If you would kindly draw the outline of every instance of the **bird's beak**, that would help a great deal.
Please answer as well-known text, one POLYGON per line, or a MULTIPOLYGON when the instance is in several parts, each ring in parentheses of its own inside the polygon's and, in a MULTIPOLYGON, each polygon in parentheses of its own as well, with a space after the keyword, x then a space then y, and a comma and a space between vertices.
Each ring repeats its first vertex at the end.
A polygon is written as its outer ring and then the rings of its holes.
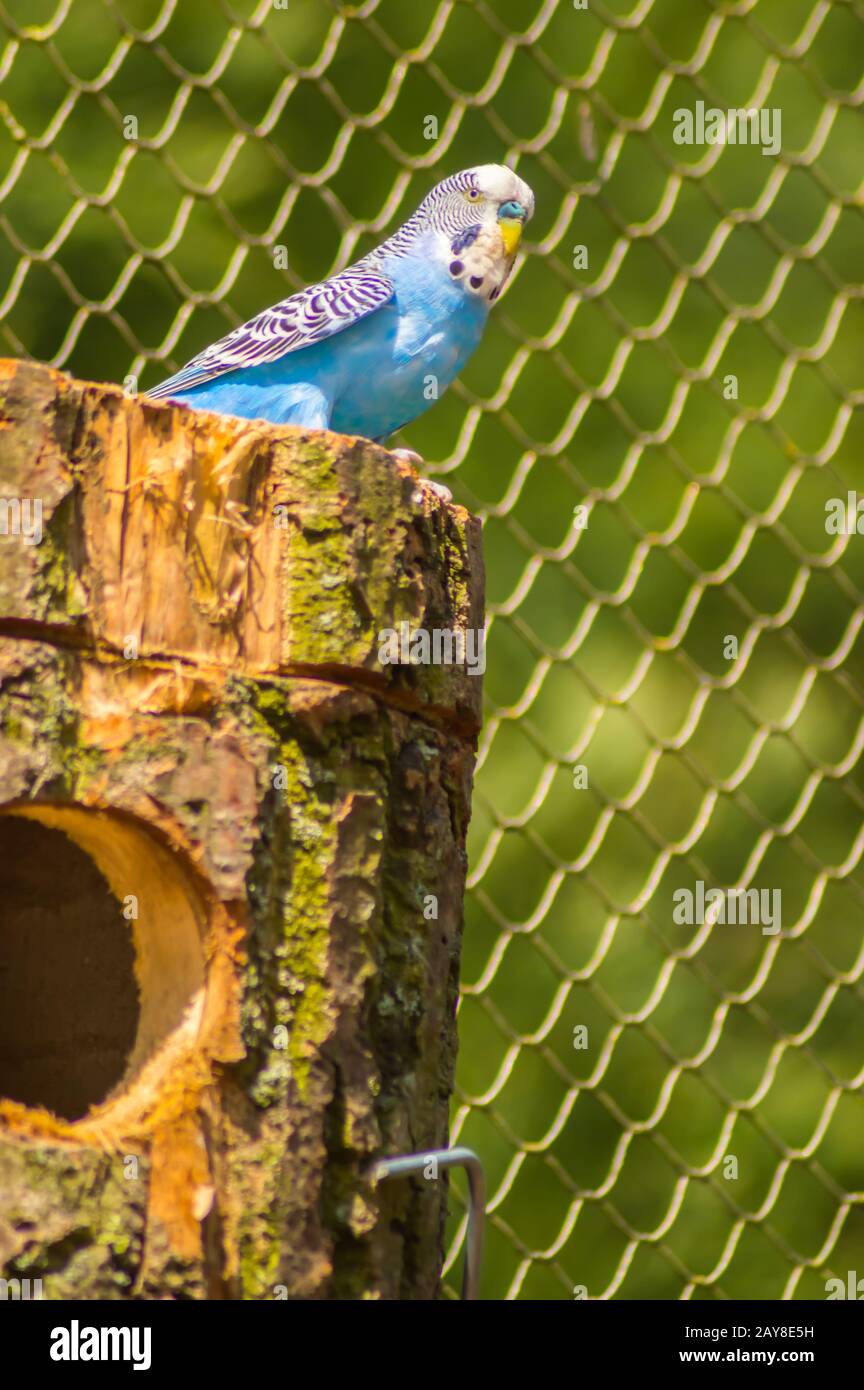
POLYGON ((527 214, 526 209, 516 201, 511 201, 502 205, 499 211, 499 224, 504 244, 506 254, 509 258, 514 256, 519 246, 527 214))

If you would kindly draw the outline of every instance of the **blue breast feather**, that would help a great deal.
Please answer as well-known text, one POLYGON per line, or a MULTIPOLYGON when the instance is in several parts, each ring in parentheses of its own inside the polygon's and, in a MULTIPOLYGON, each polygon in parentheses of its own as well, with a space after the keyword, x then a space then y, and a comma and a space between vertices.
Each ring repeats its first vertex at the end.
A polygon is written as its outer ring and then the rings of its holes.
POLYGON ((385 258, 379 266, 394 284, 394 297, 383 307, 325 340, 299 349, 271 362, 235 370, 170 397, 191 405, 249 419, 261 419, 383 439, 427 410, 454 380, 480 342, 489 307, 482 297, 471 295, 441 267, 416 255, 385 258))

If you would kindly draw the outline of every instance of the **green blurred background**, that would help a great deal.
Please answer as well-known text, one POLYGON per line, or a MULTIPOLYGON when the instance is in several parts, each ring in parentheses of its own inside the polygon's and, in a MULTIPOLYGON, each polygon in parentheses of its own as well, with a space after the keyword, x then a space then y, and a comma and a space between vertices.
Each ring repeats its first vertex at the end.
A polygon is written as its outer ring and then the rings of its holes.
MULTIPOLYGON (((204 0, 1 0, 0 5, 0 352, 50 361, 82 377, 151 384, 257 309, 355 259, 398 225, 437 179, 464 166, 508 159, 536 190, 537 210, 518 271, 462 381, 403 437, 484 521, 490 619, 486 705, 472 823, 454 1138, 480 1152, 489 1180, 484 1297, 824 1297, 827 1277, 864 1276, 864 1074, 862 805, 864 536, 826 535, 824 502, 863 485, 861 172, 864 11, 858 0, 591 0, 587 13, 566 0, 383 0, 351 5, 204 0), (672 893, 697 881, 782 890, 783 932, 674 924, 672 893), (754 147, 675 145, 673 111, 697 103, 780 109, 783 153, 772 159, 754 147), (286 247, 288 271, 274 269, 274 247, 286 247), (586 529, 573 525, 577 505, 590 507, 586 529), (728 635, 739 639, 738 661, 723 654, 728 635)), ((448 1294, 457 1289, 463 1216, 455 1179, 448 1294)))

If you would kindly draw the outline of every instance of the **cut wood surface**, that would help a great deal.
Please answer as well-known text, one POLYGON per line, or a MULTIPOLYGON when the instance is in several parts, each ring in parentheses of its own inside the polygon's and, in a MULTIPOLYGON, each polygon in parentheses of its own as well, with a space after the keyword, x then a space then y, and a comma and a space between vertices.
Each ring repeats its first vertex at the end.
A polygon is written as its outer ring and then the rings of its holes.
POLYGON ((459 664, 394 664, 380 659, 383 631, 483 629, 483 590, 479 524, 460 508, 439 503, 403 462, 365 440, 230 420, 125 395, 30 363, 0 362, 0 502, 40 502, 42 533, 29 544, 0 513, 0 1098, 0 1277, 42 1279, 46 1298, 211 1297, 434 1297, 438 1285, 445 1179, 373 1184, 369 1168, 377 1156, 446 1147, 468 819, 482 680, 459 664))

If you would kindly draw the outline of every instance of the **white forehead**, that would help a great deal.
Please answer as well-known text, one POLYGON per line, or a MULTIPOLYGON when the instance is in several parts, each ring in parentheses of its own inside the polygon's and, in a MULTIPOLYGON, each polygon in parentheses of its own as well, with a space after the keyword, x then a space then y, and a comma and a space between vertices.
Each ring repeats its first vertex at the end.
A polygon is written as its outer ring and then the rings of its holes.
POLYGON ((523 205, 530 216, 534 209, 534 194, 528 185, 512 170, 502 165, 494 164, 486 164, 475 168, 471 171, 478 187, 486 197, 499 202, 514 200, 523 205))

